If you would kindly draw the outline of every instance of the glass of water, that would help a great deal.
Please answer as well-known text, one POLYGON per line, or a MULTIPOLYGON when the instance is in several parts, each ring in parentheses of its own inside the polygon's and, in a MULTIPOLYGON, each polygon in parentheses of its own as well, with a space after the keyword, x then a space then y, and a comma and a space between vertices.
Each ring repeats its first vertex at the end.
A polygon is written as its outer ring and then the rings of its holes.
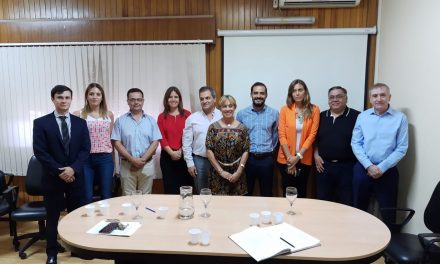
POLYGON ((297 189, 296 187, 286 187, 286 197, 290 204, 290 207, 288 212, 287 213, 287 214, 294 215, 295 213, 293 210, 293 204, 295 200, 296 199, 298 194, 297 189))
POLYGON ((211 189, 207 188, 202 188, 200 192, 200 198, 204 206, 204 213, 201 214, 201 216, 206 218, 209 217, 210 217, 210 215, 207 211, 207 207, 211 199, 212 195, 211 189))
POLYGON ((139 213, 139 210, 138 210, 141 204, 142 198, 142 191, 140 190, 134 190, 136 191, 132 191, 131 196, 130 194, 131 201, 133 205, 135 208, 136 212, 134 218, 133 216, 133 220, 137 220, 142 219, 142 217, 139 213))

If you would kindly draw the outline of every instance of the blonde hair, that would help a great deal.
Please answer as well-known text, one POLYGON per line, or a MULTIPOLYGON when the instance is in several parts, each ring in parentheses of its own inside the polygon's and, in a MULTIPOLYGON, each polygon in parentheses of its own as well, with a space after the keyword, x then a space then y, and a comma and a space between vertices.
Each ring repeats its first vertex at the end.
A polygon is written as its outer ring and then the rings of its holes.
POLYGON ((108 117, 108 110, 106 102, 104 90, 102 86, 100 84, 96 83, 90 83, 87 87, 85 91, 85 106, 82 108, 81 113, 81 117, 85 119, 89 113, 93 112, 92 111, 87 99, 88 93, 89 93, 91 89, 96 88, 101 92, 102 99, 100 104, 99 107, 99 115, 104 118, 108 117))
POLYGON ((235 98, 231 95, 224 95, 220 98, 219 103, 219 108, 220 108, 225 105, 228 100, 234 107, 235 108, 237 108, 237 106, 235 98))

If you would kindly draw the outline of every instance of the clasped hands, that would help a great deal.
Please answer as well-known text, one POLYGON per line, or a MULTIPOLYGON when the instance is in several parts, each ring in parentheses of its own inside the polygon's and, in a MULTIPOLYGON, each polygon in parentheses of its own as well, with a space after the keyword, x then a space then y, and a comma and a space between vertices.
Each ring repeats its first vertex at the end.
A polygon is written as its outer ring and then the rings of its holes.
POLYGON ((62 171, 59 175, 59 177, 67 183, 71 183, 72 182, 76 179, 74 175, 75 174, 74 170, 70 167, 63 167, 58 169, 61 171, 62 171))
POLYGON ((367 175, 373 178, 373 179, 377 179, 381 177, 383 174, 383 173, 378 166, 374 165, 370 165, 367 169, 367 175))
POLYGON ((238 182, 237 181, 239 178, 241 174, 237 171, 231 174, 232 173, 223 170, 223 171, 220 172, 220 176, 232 183, 238 182))
POLYGON ((179 150, 172 150, 170 154, 171 159, 177 161, 175 160, 180 160, 182 156, 182 152, 181 149, 177 149, 179 150))
POLYGON ((298 156, 294 156, 290 155, 291 156, 287 157, 287 173, 291 175, 295 175, 295 177, 297 173, 296 166, 298 163, 300 159, 298 156))
POLYGON ((130 170, 131 171, 133 172, 138 170, 144 167, 144 166, 147 162, 147 159, 143 158, 132 158, 134 159, 130 160, 131 165, 130 170))

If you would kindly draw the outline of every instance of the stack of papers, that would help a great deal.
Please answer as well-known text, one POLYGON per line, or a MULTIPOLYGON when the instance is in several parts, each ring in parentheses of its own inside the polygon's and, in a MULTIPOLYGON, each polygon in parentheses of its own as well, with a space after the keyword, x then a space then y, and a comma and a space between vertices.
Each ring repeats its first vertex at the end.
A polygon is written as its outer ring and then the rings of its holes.
POLYGON ((287 223, 282 223, 282 224, 261 228, 254 226, 248 228, 238 233, 231 235, 230 238, 232 240, 258 262, 262 260, 267 259, 274 256, 296 252, 318 246, 320 245, 320 241, 316 238, 287 223))
POLYGON ((105 220, 103 220, 97 224, 89 230, 86 232, 89 234, 99 234, 104 235, 119 236, 123 236, 127 237, 133 235, 135 232, 141 225, 139 222, 122 222, 120 223, 127 227, 125 227, 124 230, 120 230, 116 229, 109 233, 104 234, 99 232, 102 229, 107 225, 109 224, 109 221, 105 220))

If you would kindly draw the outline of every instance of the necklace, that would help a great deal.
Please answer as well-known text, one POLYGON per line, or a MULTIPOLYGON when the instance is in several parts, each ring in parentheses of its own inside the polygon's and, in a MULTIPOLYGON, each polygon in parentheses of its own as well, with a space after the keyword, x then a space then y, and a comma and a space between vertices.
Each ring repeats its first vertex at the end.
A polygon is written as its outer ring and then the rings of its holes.
POLYGON ((303 110, 298 110, 296 114, 298 115, 296 116, 298 120, 299 124, 303 124, 304 120, 304 110, 302 109, 303 110))
POLYGON ((227 127, 231 127, 234 121, 230 122, 232 123, 227 123, 223 120, 221 120, 223 124, 227 126, 227 127))

